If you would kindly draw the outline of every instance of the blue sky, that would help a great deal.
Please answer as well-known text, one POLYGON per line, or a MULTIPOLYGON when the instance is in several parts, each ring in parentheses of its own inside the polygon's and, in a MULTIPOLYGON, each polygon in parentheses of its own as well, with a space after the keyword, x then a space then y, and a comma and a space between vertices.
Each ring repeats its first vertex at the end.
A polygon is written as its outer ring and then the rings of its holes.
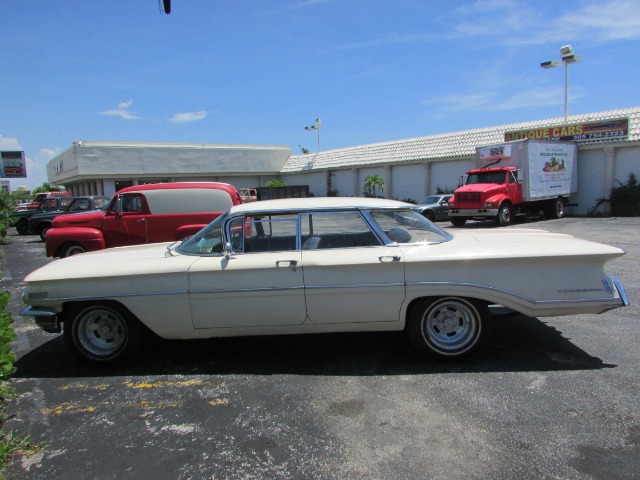
POLYGON ((0 150, 25 150, 29 178, 12 180, 11 188, 37 186, 47 181, 45 163, 77 140, 289 145, 298 154, 300 144, 314 153, 318 135, 303 128, 322 118, 321 150, 562 116, 564 103, 564 69, 540 69, 543 60, 560 60, 559 47, 571 43, 583 62, 569 66, 570 115, 640 106, 640 3, 636 0, 486 0, 470 1, 400 0, 174 0, 171 15, 161 14, 158 0, 1 0, 0 150))

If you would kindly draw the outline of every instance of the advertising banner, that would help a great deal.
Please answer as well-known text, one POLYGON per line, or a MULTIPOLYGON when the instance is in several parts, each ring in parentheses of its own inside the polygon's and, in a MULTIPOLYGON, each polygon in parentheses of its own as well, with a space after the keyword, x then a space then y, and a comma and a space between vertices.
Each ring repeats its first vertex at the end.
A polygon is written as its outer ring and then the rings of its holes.
POLYGON ((606 121, 580 123, 515 131, 505 132, 505 141, 510 141, 527 139, 532 140, 550 140, 573 141, 579 142, 586 141, 618 140, 628 136, 628 118, 606 121))
POLYGON ((577 149, 575 144, 546 142, 530 142, 528 146, 528 156, 530 176, 530 192, 532 198, 565 195, 574 191, 572 180, 576 171, 576 155, 577 149))
POLYGON ((0 154, 0 178, 26 178, 27 175, 25 157, 23 151, 2 151, 0 154))

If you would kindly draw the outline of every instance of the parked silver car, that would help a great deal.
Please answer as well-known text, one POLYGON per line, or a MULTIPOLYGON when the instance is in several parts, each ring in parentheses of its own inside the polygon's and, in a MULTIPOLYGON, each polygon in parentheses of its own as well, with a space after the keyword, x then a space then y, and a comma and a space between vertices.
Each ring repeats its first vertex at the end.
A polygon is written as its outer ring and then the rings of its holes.
POLYGON ((421 214, 430 221, 439 221, 448 220, 448 205, 449 201, 453 196, 453 194, 443 194, 441 195, 432 195, 425 198, 414 207, 414 210, 421 214))

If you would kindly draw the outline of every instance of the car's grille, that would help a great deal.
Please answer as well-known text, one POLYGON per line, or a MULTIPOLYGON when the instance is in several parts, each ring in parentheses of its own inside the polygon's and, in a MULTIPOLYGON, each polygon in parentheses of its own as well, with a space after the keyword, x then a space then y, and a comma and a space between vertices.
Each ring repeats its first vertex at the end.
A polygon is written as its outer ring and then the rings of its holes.
POLYGON ((461 192, 456 194, 455 203, 479 203, 481 200, 481 194, 478 192, 461 192))

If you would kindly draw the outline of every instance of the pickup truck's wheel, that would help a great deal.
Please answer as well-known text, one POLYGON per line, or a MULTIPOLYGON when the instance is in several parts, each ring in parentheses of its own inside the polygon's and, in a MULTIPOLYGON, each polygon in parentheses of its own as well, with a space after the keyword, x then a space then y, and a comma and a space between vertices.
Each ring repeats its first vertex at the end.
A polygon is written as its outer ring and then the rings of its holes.
POLYGON ((563 218, 565 213, 564 206, 564 202, 562 198, 557 198, 548 202, 547 207, 545 213, 547 218, 554 219, 558 219, 563 218))
POLYGON ((455 297, 442 297, 440 298, 427 298, 422 300, 411 310, 408 320, 407 333, 412 344, 418 352, 427 357, 456 358, 467 356, 476 351, 484 344, 489 335, 490 321, 490 314, 486 305, 473 300, 455 297))
POLYGON ((83 359, 98 363, 103 363, 119 361, 135 353, 141 347, 143 336, 143 331, 139 321, 124 308, 114 302, 101 302, 99 303, 85 303, 76 305, 69 310, 64 319, 64 334, 65 342, 72 352, 83 359))
POLYGON ((45 242, 45 236, 47 231, 51 229, 51 225, 45 223, 40 226, 38 230, 38 233, 43 242, 44 240, 45 242))
POLYGON ((24 219, 20 219, 15 226, 17 231, 19 235, 28 235, 30 232, 28 220, 24 219))
POLYGON ((496 224, 499 226, 507 226, 511 224, 513 219, 513 212, 512 207, 510 203, 506 202, 501 205, 498 212, 496 219, 496 224))
POLYGON ((461 227, 465 225, 467 220, 466 218, 462 217, 451 217, 450 220, 452 224, 453 225, 457 227, 461 227))
POLYGON ((63 258, 82 253, 85 253, 86 251, 84 247, 78 244, 74 243, 68 243, 63 245, 60 249, 60 258, 63 258))

